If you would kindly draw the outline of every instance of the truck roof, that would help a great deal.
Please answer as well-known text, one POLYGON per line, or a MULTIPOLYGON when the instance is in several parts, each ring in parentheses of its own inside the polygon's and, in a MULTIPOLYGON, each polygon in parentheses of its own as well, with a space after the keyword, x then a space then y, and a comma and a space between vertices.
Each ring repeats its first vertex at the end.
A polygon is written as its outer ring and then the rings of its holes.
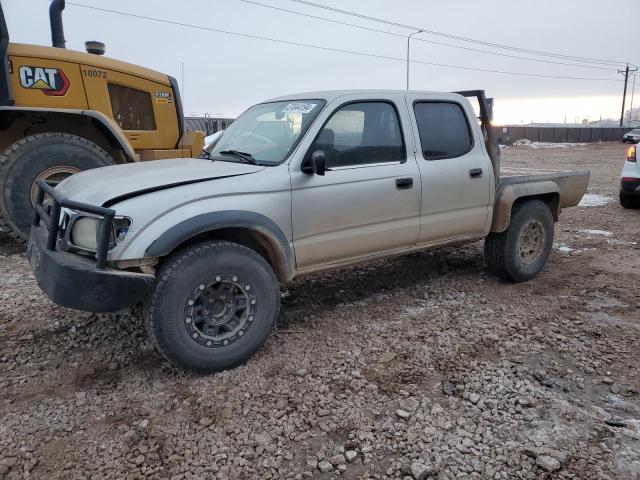
POLYGON ((306 92, 293 94, 277 97, 267 100, 267 102, 294 100, 324 99, 328 102, 343 96, 359 94, 365 94, 372 97, 378 96, 383 98, 390 95, 407 94, 422 94, 426 96, 433 96, 441 98, 449 98, 458 100, 463 97, 455 93, 449 92, 428 91, 416 90, 386 89, 354 89, 350 90, 335 90, 306 92))

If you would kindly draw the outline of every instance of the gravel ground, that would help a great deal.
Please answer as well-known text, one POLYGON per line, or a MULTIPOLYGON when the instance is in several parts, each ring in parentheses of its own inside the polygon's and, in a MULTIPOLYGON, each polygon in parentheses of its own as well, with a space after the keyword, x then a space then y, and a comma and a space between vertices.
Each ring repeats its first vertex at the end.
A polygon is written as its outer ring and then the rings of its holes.
POLYGON ((639 354, 640 212, 623 210, 616 201, 618 177, 625 149, 621 144, 604 144, 540 149, 504 148, 504 166, 592 171, 589 205, 564 211, 556 230, 556 246, 545 272, 527 284, 508 284, 485 272, 481 243, 423 253, 299 279, 286 287, 278 330, 252 360, 235 370, 202 377, 171 369, 148 343, 138 318, 84 314, 53 305, 36 287, 21 249, 0 232, 0 478, 84 479, 132 478, 174 479, 365 478, 388 479, 640 479, 640 358, 639 354))

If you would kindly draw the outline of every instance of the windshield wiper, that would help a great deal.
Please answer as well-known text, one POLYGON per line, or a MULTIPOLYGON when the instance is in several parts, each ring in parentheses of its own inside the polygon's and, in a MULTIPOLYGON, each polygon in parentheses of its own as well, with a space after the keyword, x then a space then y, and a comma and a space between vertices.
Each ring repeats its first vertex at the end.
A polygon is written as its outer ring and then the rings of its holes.
POLYGON ((259 164, 253 157, 250 153, 243 152, 236 150, 224 150, 217 153, 224 155, 232 155, 243 160, 248 163, 255 165, 259 165, 259 164))
POLYGON ((205 149, 203 149, 200 154, 197 158, 199 158, 213 161, 215 160, 211 154, 205 149))

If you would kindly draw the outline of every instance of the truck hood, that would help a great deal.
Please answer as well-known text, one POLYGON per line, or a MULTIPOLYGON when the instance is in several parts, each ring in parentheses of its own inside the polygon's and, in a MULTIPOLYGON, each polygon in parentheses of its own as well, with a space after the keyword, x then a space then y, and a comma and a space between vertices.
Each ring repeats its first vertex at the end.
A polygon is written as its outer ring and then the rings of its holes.
POLYGON ((69 199, 94 205, 108 207, 119 201, 142 194, 182 185, 202 182, 255 173, 267 167, 240 163, 207 160, 203 159, 173 159, 150 161, 104 167, 81 172, 66 179, 57 186, 57 190, 69 199))

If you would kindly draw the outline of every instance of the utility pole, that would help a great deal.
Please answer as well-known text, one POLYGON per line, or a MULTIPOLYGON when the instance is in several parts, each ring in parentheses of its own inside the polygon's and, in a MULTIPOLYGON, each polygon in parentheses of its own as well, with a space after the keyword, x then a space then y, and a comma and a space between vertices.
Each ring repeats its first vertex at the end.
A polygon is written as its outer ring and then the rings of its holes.
POLYGON ((620 127, 623 127, 624 115, 627 87, 629 76, 634 73, 639 69, 637 67, 632 69, 629 68, 629 64, 627 62, 625 70, 618 70, 618 73, 624 74, 624 87, 622 104, 622 108, 620 120, 620 127))
POLYGON ((633 79, 631 100, 630 103, 630 115, 628 127, 632 127, 631 126, 633 119, 633 106, 635 91, 636 78, 636 74, 634 74, 633 79))
POLYGON ((406 89, 409 90, 410 86, 410 41, 412 36, 416 34, 418 34, 424 32, 424 30, 418 30, 408 35, 407 40, 407 45, 406 68, 406 89))

